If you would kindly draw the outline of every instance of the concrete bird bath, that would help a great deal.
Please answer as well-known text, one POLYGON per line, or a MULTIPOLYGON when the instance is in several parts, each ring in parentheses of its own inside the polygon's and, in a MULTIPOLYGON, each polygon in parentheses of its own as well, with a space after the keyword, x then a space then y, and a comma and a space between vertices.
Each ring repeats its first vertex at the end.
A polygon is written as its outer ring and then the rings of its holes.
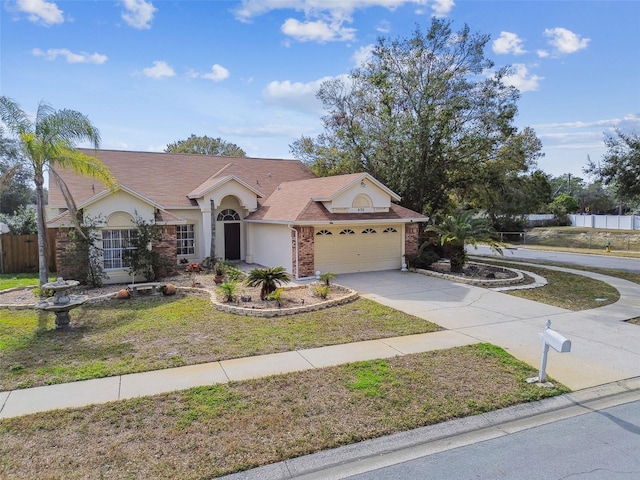
POLYGON ((59 277, 56 281, 44 284, 42 288, 46 290, 52 290, 54 293, 54 297, 43 300, 36 304, 35 308, 46 311, 54 312, 56 316, 55 320, 56 328, 64 328, 68 326, 71 318, 69 312, 72 309, 80 306, 89 298, 84 295, 70 295, 69 292, 70 289, 79 285, 79 282, 74 280, 65 280, 59 277))

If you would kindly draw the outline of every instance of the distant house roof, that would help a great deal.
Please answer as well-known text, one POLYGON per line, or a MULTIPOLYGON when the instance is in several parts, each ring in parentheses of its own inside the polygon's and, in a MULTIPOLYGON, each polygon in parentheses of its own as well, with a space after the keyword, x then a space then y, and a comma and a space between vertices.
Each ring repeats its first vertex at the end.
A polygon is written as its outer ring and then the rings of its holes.
MULTIPOLYGON (((194 205, 193 194, 205 191, 224 177, 233 176, 265 197, 269 196, 280 183, 296 180, 315 178, 313 173, 301 162, 297 160, 265 159, 242 157, 218 157, 199 155, 105 150, 79 149, 85 154, 95 156, 108 166, 117 183, 123 185, 167 209, 189 207, 194 205)), ((66 183, 76 203, 80 204, 104 190, 104 185, 99 181, 76 175, 71 171, 58 171, 66 183)), ((66 204, 58 188, 49 188, 49 206, 65 208, 66 204)))

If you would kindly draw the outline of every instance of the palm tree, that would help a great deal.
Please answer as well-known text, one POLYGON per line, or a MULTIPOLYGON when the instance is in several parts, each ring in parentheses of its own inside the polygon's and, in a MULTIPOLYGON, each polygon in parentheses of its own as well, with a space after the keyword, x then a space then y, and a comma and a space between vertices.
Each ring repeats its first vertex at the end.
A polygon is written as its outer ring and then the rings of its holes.
POLYGON ((291 279, 290 275, 286 271, 284 267, 278 266, 279 267, 256 268, 250 271, 247 278, 247 285, 251 287, 261 287, 260 297, 263 301, 270 294, 276 290, 277 286, 283 283, 289 283, 291 279))
POLYGON ((88 141, 97 150, 100 139, 99 131, 94 127, 86 116, 74 110, 56 110, 42 101, 38 106, 35 119, 31 120, 15 101, 5 96, 0 96, 0 117, 9 131, 15 135, 24 157, 32 167, 36 194, 39 267, 39 280, 41 286, 48 281, 47 246, 44 193, 44 175, 47 170, 50 178, 54 179, 62 191, 73 222, 78 226, 78 220, 74 203, 70 193, 60 176, 56 173, 55 168, 70 169, 79 174, 102 180, 108 188, 114 186, 114 181, 107 167, 96 158, 79 152, 76 148, 76 142, 88 141))
POLYGON ((496 239, 496 233, 490 223, 489 219, 485 217, 477 216, 477 212, 472 210, 467 210, 454 215, 446 215, 443 220, 434 225, 427 226, 427 230, 435 232, 440 235, 440 243, 447 248, 449 254, 452 271, 458 272, 462 270, 467 261, 466 246, 469 245, 476 247, 478 243, 486 243, 495 251, 502 254, 501 244, 496 239))

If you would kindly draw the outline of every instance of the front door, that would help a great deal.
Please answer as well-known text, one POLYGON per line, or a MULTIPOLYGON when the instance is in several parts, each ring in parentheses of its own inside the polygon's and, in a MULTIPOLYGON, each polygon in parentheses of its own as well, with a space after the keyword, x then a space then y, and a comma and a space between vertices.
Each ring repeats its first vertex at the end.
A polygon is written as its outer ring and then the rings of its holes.
POLYGON ((224 258, 228 260, 239 260, 241 255, 240 248, 240 223, 224 223, 224 231, 225 253, 224 258))

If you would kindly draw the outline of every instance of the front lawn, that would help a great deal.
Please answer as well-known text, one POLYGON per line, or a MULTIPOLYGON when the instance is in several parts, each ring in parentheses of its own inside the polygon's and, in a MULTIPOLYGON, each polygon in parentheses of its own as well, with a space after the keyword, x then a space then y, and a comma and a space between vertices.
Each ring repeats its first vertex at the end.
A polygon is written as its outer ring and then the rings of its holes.
POLYGON ((352 303, 314 312, 290 316, 267 318, 246 317, 218 312, 211 305, 208 297, 180 294, 173 297, 143 297, 124 301, 110 300, 71 311, 73 328, 69 330, 55 330, 54 315, 30 310, 0 310, 0 391, 81 380, 293 350, 441 330, 437 325, 365 299, 360 299, 352 303))
POLYGON ((344 365, 222 385, 216 385, 78 409, 56 411, 0 421, 0 478, 41 479, 206 479, 326 449, 560 394, 568 391, 565 387, 541 388, 524 380, 538 373, 535 369, 516 360, 500 348, 485 343, 471 346, 344 365))
MULTIPOLYGON (((481 262, 514 268, 518 268, 535 273, 545 278, 547 282, 547 286, 521 290, 507 290, 503 292, 507 294, 574 311, 593 309, 614 303, 619 300, 620 294, 616 288, 604 282, 581 275, 558 271, 545 268, 528 265, 517 266, 517 261, 502 262, 484 257, 481 262)), ((575 268, 571 265, 558 265, 567 268, 575 268)), ((596 271, 589 267, 588 271, 596 271)))
POLYGON ((18 274, 0 274, 0 290, 6 290, 17 287, 39 286, 39 275, 34 273, 20 273, 18 274))

